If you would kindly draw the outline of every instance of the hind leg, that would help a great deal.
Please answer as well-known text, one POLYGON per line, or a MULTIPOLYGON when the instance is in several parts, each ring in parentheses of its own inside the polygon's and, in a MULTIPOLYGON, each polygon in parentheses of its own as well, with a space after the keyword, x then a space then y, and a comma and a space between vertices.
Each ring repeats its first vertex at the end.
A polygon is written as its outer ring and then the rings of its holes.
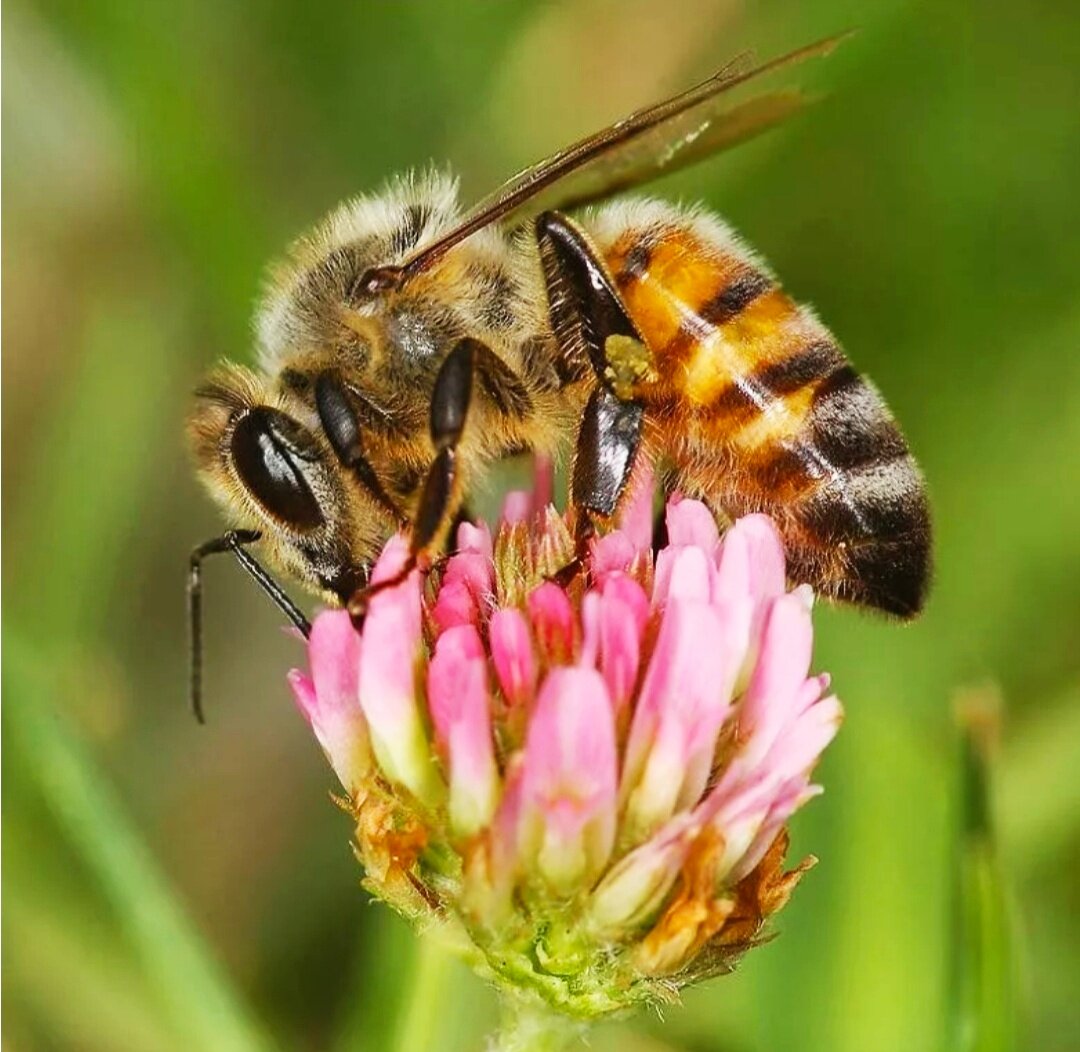
POLYGON ((571 378, 591 381, 593 385, 577 434, 570 487, 570 500, 577 513, 575 558, 557 577, 565 584, 582 570, 588 546, 598 522, 611 520, 620 505, 641 447, 645 418, 645 404, 633 396, 633 383, 652 372, 651 356, 601 259, 578 227, 559 213, 549 212, 537 217, 536 228, 548 299, 550 321, 562 358, 560 371, 571 378))

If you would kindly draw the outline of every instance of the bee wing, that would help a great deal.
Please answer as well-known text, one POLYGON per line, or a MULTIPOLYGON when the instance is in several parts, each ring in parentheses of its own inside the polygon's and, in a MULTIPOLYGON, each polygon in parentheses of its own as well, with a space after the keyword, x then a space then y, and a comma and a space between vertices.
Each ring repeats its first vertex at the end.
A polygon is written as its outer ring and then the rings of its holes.
MULTIPOLYGON (((602 155, 521 204, 508 215, 515 223, 549 209, 570 210, 596 202, 694 164, 714 154, 750 139, 780 123, 812 101, 814 97, 794 88, 762 94, 728 108, 704 103, 660 125, 644 130, 619 148, 602 155)), ((710 102, 720 102, 715 96, 710 102)))
POLYGON ((695 162, 756 135, 782 121, 809 101, 809 97, 794 89, 764 93, 732 105, 726 96, 732 89, 780 68, 828 54, 850 34, 845 33, 821 40, 754 67, 746 54, 738 57, 709 78, 672 98, 638 111, 515 175, 468 212, 459 225, 420 251, 390 275, 384 270, 379 280, 394 283, 426 269, 458 243, 489 224, 522 219, 551 207, 569 208, 597 200, 695 162))

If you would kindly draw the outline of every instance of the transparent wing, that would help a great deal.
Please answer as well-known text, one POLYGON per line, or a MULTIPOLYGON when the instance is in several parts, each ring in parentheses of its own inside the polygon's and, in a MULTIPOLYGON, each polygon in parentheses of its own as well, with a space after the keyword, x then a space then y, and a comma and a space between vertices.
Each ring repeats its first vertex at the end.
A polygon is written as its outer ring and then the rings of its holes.
POLYGON ((709 78, 672 98, 638 111, 515 175, 467 213, 460 224, 399 267, 378 268, 364 284, 372 291, 394 286, 432 265, 455 245, 492 222, 518 221, 552 207, 569 208, 597 200, 698 161, 771 128, 805 105, 811 98, 794 88, 760 94, 741 102, 731 102, 729 91, 781 68, 826 55, 850 34, 846 33, 824 39, 753 67, 746 54, 733 60, 709 78))
POLYGON ((644 130, 618 148, 599 157, 524 201, 509 213, 516 222, 548 209, 568 210, 592 203, 691 165, 751 138, 782 122, 814 100, 814 96, 793 88, 759 95, 736 105, 722 108, 704 103, 658 126, 644 130))

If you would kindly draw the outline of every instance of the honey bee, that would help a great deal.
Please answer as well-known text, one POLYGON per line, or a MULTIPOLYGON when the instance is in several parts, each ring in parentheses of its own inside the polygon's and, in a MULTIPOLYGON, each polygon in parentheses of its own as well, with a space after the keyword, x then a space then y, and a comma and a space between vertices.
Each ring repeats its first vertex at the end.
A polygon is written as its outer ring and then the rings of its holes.
POLYGON ((360 618, 373 589, 367 573, 380 546, 396 528, 409 528, 410 568, 438 552, 467 495, 493 461, 528 450, 573 454, 568 498, 576 511, 579 555, 565 575, 578 573, 592 531, 616 515, 636 464, 661 462, 670 487, 705 500, 722 520, 762 511, 774 518, 785 542, 790 576, 827 596, 910 618, 924 605, 931 532, 924 483, 906 442, 876 389, 857 373, 814 312, 790 298, 764 263, 714 215, 649 199, 626 199, 567 214, 750 137, 788 117, 808 100, 800 91, 780 88, 732 103, 731 90, 778 68, 828 53, 840 38, 830 38, 753 68, 739 59, 692 89, 620 121, 523 172, 464 215, 459 211, 455 183, 438 173, 391 182, 381 194, 349 201, 297 244, 274 274, 257 318, 258 370, 226 364, 200 385, 187 428, 199 475, 236 527, 192 553, 189 588, 194 649, 193 702, 199 715, 200 569, 206 554, 231 551, 293 622, 306 632, 305 617, 247 548, 257 542, 271 567, 360 618))

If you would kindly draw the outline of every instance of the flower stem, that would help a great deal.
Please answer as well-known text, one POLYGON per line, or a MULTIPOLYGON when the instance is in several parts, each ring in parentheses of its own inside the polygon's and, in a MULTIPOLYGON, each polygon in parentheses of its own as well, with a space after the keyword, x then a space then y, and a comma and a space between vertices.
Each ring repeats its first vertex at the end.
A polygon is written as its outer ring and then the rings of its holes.
POLYGON ((502 1002, 502 1022, 488 1052, 561 1052, 575 1039, 584 1034, 585 1024, 559 1015, 532 1001, 506 996, 502 1002))
POLYGON ((411 970, 411 984, 403 1000, 403 1007, 393 1048, 395 1052, 426 1052, 438 1046, 438 1033, 445 1020, 445 994, 454 964, 453 956, 431 935, 419 939, 416 959, 411 970))

